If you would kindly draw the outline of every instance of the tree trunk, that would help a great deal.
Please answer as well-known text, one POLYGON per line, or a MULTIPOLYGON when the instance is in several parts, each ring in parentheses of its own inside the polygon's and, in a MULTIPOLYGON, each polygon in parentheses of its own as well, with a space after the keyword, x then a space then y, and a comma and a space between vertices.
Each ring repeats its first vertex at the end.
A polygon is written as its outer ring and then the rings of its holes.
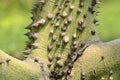
POLYGON ((98 21, 94 18, 98 15, 99 11, 98 10, 100 1, 98 0, 38 0, 34 6, 32 10, 33 17, 30 18, 34 21, 31 24, 25 28, 29 30, 30 31, 24 35, 27 35, 29 39, 30 40, 26 42, 26 47, 24 52, 23 52, 26 59, 22 61, 14 58, 6 54, 2 51, 0 51, 0 80, 119 80, 120 76, 120 41, 119 39, 111 41, 112 42, 103 43, 99 38, 95 29, 95 28, 98 23, 98 21))

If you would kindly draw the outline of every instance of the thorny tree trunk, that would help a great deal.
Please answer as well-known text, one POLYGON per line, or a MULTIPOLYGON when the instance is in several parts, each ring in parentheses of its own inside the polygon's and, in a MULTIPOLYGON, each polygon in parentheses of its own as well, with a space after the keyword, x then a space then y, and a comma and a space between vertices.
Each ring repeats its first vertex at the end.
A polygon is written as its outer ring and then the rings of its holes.
POLYGON ((29 30, 29 32, 25 34, 27 35, 29 39, 30 40, 25 43, 27 44, 24 53, 26 59, 22 61, 14 58, 6 54, 2 51, 0 51, 0 80, 119 80, 120 78, 120 40, 115 40, 110 42, 104 43, 98 38, 97 33, 95 29, 95 27, 98 23, 98 21, 94 18, 98 15, 99 11, 96 11, 98 10, 100 1, 98 0, 38 0, 38 1, 34 6, 32 10, 33 17, 31 19, 34 21, 27 27, 25 28, 29 30))

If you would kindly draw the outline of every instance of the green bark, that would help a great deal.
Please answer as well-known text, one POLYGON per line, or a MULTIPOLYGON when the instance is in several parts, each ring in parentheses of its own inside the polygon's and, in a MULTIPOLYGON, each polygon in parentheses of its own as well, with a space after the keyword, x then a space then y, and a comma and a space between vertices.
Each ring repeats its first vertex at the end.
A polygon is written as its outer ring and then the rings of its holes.
POLYGON ((100 40, 95 29, 95 27, 98 23, 98 22, 95 18, 98 14, 99 12, 97 10, 99 7, 100 0, 44 0, 39 0, 34 6, 32 10, 33 17, 32 18, 33 22, 27 27, 25 28, 29 30, 29 32, 25 34, 28 36, 29 40, 26 45, 26 50, 25 48, 24 54, 26 58, 24 61, 21 61, 11 57, 4 53, 5 52, 0 51, 0 80, 54 80, 114 80, 119 80, 120 76, 119 72, 120 68, 120 40, 115 40, 110 42, 104 43, 100 40))

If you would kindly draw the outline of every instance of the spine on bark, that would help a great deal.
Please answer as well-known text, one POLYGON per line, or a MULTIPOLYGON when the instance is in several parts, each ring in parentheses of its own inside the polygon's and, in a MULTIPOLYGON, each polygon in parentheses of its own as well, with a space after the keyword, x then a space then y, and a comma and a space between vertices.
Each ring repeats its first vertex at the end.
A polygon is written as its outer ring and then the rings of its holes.
POLYGON ((92 43, 99 40, 96 35, 95 26, 97 24, 97 20, 95 18, 97 14, 97 9, 99 5, 100 1, 94 0, 71 0, 73 1, 67 0, 62 1, 64 0, 54 1, 56 0, 50 1, 46 0, 42 0, 37 2, 32 10, 33 15, 32 20, 33 20, 32 24, 25 28, 30 30, 31 31, 27 33, 29 40, 27 43, 26 50, 24 51, 25 55, 32 55, 31 51, 35 49, 40 49, 44 48, 48 57, 48 66, 50 73, 50 78, 53 79, 68 79, 71 73, 72 69, 73 66, 77 59, 81 57, 85 49, 92 43))

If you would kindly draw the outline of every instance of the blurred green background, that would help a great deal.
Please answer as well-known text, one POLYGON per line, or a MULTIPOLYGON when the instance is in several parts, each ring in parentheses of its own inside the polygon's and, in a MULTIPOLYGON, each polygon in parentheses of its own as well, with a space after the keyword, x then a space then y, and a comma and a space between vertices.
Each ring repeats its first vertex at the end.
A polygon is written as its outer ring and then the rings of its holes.
MULTIPOLYGON (((14 53, 18 53, 23 51, 25 46, 25 42, 27 39, 28 38, 24 36, 24 33, 28 31, 24 29, 24 27, 31 23, 30 17, 33 16, 30 13, 30 8, 31 10, 33 3, 36 1, 34 0, 0 0, 0 49, 1 49, 6 52, 12 55, 14 53)), ((112 40, 118 38, 120 38, 120 26, 119 28, 120 22, 120 0, 103 0, 101 4, 101 7, 99 11, 101 12, 98 17, 97 17, 100 22, 100 24, 101 25, 97 26, 97 30, 100 37, 103 41, 107 41, 112 40)))

